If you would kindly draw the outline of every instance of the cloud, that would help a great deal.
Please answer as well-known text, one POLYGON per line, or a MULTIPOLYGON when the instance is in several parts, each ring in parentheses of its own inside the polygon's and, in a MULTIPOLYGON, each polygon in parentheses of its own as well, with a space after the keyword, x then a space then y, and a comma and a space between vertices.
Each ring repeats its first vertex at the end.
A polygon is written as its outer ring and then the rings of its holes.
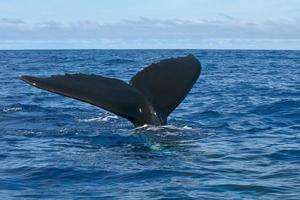
POLYGON ((140 18, 137 20, 124 20, 117 23, 101 23, 93 21, 76 21, 67 23, 63 23, 55 21, 48 21, 30 24, 18 19, 0 19, 0 43, 2 40, 2 49, 5 40, 7 45, 12 41, 23 43, 29 41, 40 44, 50 42, 69 45, 73 42, 87 45, 91 44, 104 45, 110 47, 120 44, 125 46, 129 44, 133 47, 142 48, 148 45, 156 47, 156 44, 167 44, 172 47, 176 47, 176 45, 182 45, 186 46, 185 48, 193 47, 193 43, 203 44, 214 47, 227 45, 236 46, 233 44, 243 41, 250 44, 253 41, 267 43, 266 40, 273 44, 284 44, 278 41, 300 41, 300 20, 280 21, 265 21, 260 23, 249 21, 241 21, 228 15, 220 14, 221 18, 213 20, 202 19, 196 20, 179 20, 175 19, 165 20, 158 20, 146 18, 140 18))
POLYGON ((6 23, 6 25, 11 24, 16 25, 20 24, 24 24, 25 22, 23 20, 17 19, 3 18, 1 20, 0 18, 0 23, 1 25, 5 25, 6 23))

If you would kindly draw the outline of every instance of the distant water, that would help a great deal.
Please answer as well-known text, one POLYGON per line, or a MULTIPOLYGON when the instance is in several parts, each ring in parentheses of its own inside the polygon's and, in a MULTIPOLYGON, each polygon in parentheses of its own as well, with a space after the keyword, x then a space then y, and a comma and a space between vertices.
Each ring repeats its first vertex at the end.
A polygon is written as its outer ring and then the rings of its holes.
POLYGON ((76 198, 115 199, 259 199, 300 199, 300 51, 178 50, 66 50, 59 51, 44 50, 38 51, 0 51, 0 199, 72 199, 76 198), (44 75, 70 73, 93 73, 128 81, 133 75, 144 67, 161 59, 185 55, 191 53, 200 59, 203 66, 201 77, 185 100, 169 118, 169 125, 165 127, 144 127, 136 129, 127 121, 90 105, 31 87, 18 79, 19 75, 44 75))

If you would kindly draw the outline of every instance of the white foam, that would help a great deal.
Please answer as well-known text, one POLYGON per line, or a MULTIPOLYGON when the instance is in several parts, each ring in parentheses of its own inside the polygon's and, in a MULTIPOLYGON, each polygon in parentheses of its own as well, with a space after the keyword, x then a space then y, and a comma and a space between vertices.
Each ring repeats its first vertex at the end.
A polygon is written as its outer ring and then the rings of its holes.
POLYGON ((172 125, 155 126, 153 125, 145 124, 145 125, 138 127, 135 128, 135 130, 143 130, 154 131, 166 129, 177 130, 193 130, 193 128, 188 126, 179 127, 172 125))
POLYGON ((22 108, 20 107, 12 107, 10 108, 3 108, 3 112, 7 113, 10 112, 14 112, 22 110, 22 108))
POLYGON ((107 122, 112 119, 118 119, 118 116, 114 115, 105 115, 107 116, 102 116, 86 119, 80 119, 77 121, 82 122, 107 122))
POLYGON ((189 130, 193 130, 193 128, 188 126, 184 126, 183 129, 189 130))

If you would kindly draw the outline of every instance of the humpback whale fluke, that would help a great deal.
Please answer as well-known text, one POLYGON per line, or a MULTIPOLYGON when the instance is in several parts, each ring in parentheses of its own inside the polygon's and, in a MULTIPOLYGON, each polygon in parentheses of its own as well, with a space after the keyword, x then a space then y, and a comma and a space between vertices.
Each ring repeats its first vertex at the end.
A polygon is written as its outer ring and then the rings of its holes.
POLYGON ((130 80, 129 84, 121 80, 104 77, 99 75, 75 74, 55 75, 45 78, 29 76, 21 76, 20 79, 33 86, 68 97, 80 100, 104 109, 116 114, 129 120, 136 126, 141 126, 146 124, 155 125, 165 125, 169 114, 177 107, 186 96, 198 78, 201 72, 201 63, 192 55, 187 55, 189 56, 166 59, 150 65, 139 72, 130 80))

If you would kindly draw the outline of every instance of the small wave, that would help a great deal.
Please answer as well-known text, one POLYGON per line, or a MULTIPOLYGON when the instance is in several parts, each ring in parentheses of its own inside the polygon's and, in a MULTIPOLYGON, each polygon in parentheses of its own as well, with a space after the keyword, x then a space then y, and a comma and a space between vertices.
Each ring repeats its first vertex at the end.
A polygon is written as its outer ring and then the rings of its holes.
POLYGON ((186 126, 180 127, 179 127, 172 125, 155 126, 153 125, 145 124, 145 125, 135 128, 135 130, 147 131, 151 131, 168 130, 178 131, 189 130, 193 130, 193 128, 185 125, 186 126))
MULTIPOLYGON (((73 167, 37 167, 27 166, 23 166, 21 167, 11 168, 6 170, 6 173, 15 175, 23 178, 27 180, 34 181, 32 180, 38 181, 42 180, 44 181, 57 180, 63 178, 64 180, 73 181, 77 181, 80 179, 91 178, 91 176, 95 176, 95 174, 93 174, 88 171, 77 169, 73 167)), ((111 173, 104 171, 97 171, 98 176, 102 176, 111 173)))
POLYGON ((143 136, 147 137, 147 144, 145 144, 150 150, 162 152, 165 154, 169 154, 173 149, 174 146, 176 149, 183 148, 185 149, 194 146, 198 146, 197 142, 205 138, 217 134, 210 131, 203 129, 200 127, 191 127, 187 125, 182 126, 174 125, 155 126, 151 125, 144 125, 136 128, 135 127, 136 135, 143 136))
POLYGON ((248 192, 252 191, 258 193, 267 193, 276 192, 278 188, 261 185, 251 184, 240 184, 228 183, 226 184, 220 184, 212 185, 209 187, 213 187, 217 189, 217 190, 224 191, 235 191, 244 192, 248 192))
POLYGON ((118 116, 114 115, 105 115, 107 116, 102 116, 86 119, 80 119, 77 121, 82 122, 107 122, 113 119, 118 119, 118 116))
POLYGON ((208 110, 200 113, 197 113, 202 116, 209 117, 213 117, 218 118, 216 117, 221 117, 222 115, 220 112, 212 110, 208 110))
POLYGON ((256 114, 266 114, 268 115, 276 113, 288 112, 288 113, 292 110, 299 108, 300 104, 300 101, 296 100, 291 100, 284 99, 277 101, 262 105, 260 105, 253 109, 252 112, 256 114))
POLYGON ((15 112, 20 111, 23 109, 20 107, 6 107, 2 109, 2 112, 7 113, 15 112))
POLYGON ((281 149, 283 150, 278 150, 278 151, 267 154, 265 156, 269 158, 277 161, 280 160, 291 161, 295 160, 296 161, 300 159, 300 150, 296 149, 283 149, 285 150, 281 149))
POLYGON ((136 61, 129 59, 125 59, 118 58, 114 59, 110 59, 105 62, 105 64, 111 65, 113 64, 117 64, 132 63, 136 61))
POLYGON ((8 113, 21 111, 28 112, 49 112, 52 110, 48 107, 45 107, 37 105, 29 104, 24 104, 16 103, 18 104, 13 104, 1 107, 0 108, 0 112, 8 113))

